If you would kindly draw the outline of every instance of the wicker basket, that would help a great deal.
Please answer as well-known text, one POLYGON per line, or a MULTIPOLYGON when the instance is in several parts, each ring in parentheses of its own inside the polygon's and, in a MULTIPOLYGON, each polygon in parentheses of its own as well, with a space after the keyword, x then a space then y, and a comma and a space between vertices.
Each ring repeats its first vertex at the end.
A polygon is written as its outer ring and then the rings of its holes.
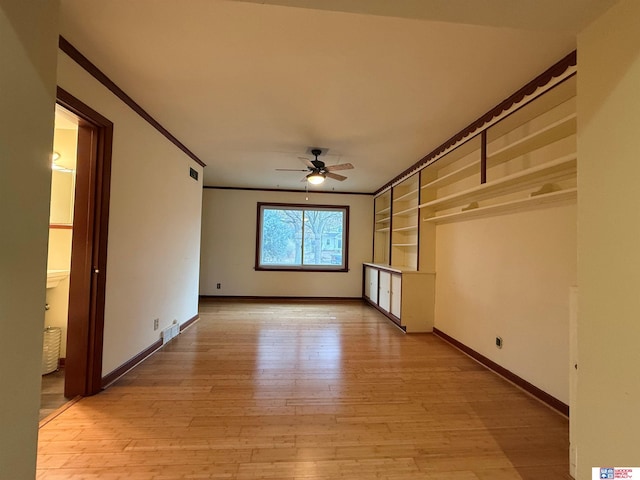
POLYGON ((62 331, 62 329, 58 327, 47 327, 44 331, 42 366, 42 375, 54 372, 58 369, 62 331))

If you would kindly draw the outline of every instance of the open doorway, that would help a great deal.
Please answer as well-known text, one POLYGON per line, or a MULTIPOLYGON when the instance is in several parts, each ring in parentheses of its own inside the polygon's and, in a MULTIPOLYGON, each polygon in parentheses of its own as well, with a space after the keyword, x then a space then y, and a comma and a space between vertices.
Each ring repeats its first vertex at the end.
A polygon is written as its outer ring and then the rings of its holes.
MULTIPOLYGON (((48 278, 52 277, 51 287, 47 289, 48 310, 45 315, 45 323, 60 336, 59 360, 55 358, 58 367, 56 376, 63 378, 63 393, 57 398, 63 402, 71 398, 98 393, 102 387, 102 348, 104 324, 104 305, 106 278, 107 240, 113 123, 62 89, 57 88, 56 127, 52 165, 52 195, 48 268, 48 278)), ((45 348, 43 354, 43 374, 46 370, 45 361, 48 354, 46 342, 48 334, 45 329, 45 348)), ((48 393, 58 394, 54 390, 60 390, 60 386, 48 388, 48 393)))
POLYGON ((44 344, 43 349, 40 421, 66 403, 67 399, 64 395, 65 370, 69 300, 69 292, 75 195, 79 118, 59 105, 56 105, 55 118, 54 143, 51 166, 52 170, 46 292, 44 344))

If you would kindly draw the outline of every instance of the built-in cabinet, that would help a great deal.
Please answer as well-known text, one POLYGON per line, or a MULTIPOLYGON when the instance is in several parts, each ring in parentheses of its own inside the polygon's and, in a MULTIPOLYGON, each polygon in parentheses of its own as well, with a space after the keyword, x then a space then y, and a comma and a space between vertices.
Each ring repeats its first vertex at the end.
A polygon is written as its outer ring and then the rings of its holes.
POLYGON ((377 305, 379 301, 379 275, 378 270, 373 268, 369 268, 365 265, 363 274, 364 278, 364 289, 363 296, 371 302, 377 305))
POLYGON ((420 272, 389 267, 369 263, 364 265, 364 298, 370 303, 407 332, 430 332, 433 328, 433 310, 435 290, 435 275, 431 273, 420 272))
POLYGON ((419 264, 420 226, 419 206, 420 202, 420 174, 416 173, 398 184, 377 196, 374 201, 374 249, 373 262, 364 266, 364 288, 363 297, 406 331, 424 332, 433 330, 433 302, 417 302, 407 292, 419 290, 418 285, 423 285, 429 289, 429 281, 426 276, 417 278, 419 264))
POLYGON ((407 331, 430 331, 433 326, 435 275, 435 240, 437 224, 471 220, 483 216, 499 215, 566 202, 574 202, 577 196, 576 109, 576 76, 569 76, 552 88, 530 100, 524 101, 489 121, 379 193, 374 200, 375 225, 373 262, 364 266, 364 298, 407 331))

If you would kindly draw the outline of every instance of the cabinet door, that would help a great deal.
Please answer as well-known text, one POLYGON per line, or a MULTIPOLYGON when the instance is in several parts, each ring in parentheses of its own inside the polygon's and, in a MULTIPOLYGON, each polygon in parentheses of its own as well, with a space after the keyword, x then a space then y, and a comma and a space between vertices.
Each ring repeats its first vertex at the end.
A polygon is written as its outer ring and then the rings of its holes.
POLYGON ((391 305, 390 312, 395 316, 401 319, 401 293, 402 279, 401 275, 397 274, 391 274, 391 305))
POLYGON ((369 267, 364 267, 364 291, 363 293, 365 297, 371 299, 371 286, 370 282, 371 276, 371 270, 373 270, 369 267))
POLYGON ((390 311, 391 301, 391 273, 384 271, 379 271, 379 294, 378 303, 379 307, 386 311, 390 311))
POLYGON ((376 303, 378 302, 378 270, 370 267, 365 267, 365 280, 364 284, 365 290, 365 296, 373 302, 376 303))

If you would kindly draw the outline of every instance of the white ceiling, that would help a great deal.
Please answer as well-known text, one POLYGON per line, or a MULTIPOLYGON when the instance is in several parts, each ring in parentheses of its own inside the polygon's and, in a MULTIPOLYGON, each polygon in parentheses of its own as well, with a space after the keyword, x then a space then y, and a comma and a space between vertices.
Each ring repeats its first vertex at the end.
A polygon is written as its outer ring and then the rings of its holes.
POLYGON ((276 168, 304 168, 298 159, 311 146, 329 148, 326 164, 351 162, 356 170, 342 172, 350 178, 343 182, 329 180, 314 190, 373 192, 575 48, 575 33, 615 0, 309 0, 240 1, 213 0, 61 0, 61 34, 176 137, 206 163, 204 185, 214 186, 301 189, 303 172, 275 172, 276 168))

